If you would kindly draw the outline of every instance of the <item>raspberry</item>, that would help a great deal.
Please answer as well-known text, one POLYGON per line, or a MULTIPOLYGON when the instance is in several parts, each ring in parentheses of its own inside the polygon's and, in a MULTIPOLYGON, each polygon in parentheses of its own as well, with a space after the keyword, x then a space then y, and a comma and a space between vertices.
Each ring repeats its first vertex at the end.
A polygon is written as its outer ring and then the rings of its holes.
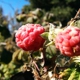
POLYGON ((41 34, 46 30, 39 24, 27 24, 25 25, 24 25, 18 29, 18 30, 15 36, 16 38, 16 42, 18 47, 22 48, 23 50, 30 51, 32 50, 35 51, 42 47, 45 40, 39 35, 41 34))
POLYGON ((57 49, 59 49, 62 54, 70 57, 75 56, 76 56, 80 55, 80 29, 76 27, 69 27, 71 26, 67 27, 68 28, 64 29, 64 31, 59 33, 56 38, 55 41, 55 45, 57 49))

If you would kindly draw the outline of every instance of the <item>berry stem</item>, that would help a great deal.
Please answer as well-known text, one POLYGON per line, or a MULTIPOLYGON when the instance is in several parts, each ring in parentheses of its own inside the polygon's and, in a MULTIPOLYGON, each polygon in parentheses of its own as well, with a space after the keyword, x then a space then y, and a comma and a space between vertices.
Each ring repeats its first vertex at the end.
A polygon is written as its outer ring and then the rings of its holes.
POLYGON ((36 63, 36 62, 33 56, 33 51, 31 51, 31 54, 30 54, 33 66, 38 70, 36 71, 40 71, 40 70, 37 64, 36 63))

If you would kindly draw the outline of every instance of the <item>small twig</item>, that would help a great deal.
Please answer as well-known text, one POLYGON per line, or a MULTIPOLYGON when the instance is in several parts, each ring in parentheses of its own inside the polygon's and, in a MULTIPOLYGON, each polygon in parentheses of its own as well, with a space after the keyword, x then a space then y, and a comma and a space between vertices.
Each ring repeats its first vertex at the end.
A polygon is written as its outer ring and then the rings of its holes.
POLYGON ((33 63, 37 70, 40 71, 40 70, 38 66, 34 60, 33 59, 33 63))
POLYGON ((0 0, 0 2, 1 2, 10 6, 13 11, 15 11, 15 10, 11 4, 6 2, 2 0, 0 0))
POLYGON ((30 54, 33 65, 37 70, 37 71, 41 71, 40 70, 37 64, 36 65, 36 61, 35 61, 33 56, 33 52, 30 53, 32 54, 30 54))
POLYGON ((7 44, 5 42, 1 42, 0 45, 1 47, 3 45, 4 46, 7 44))
POLYGON ((80 9, 79 9, 76 14, 74 18, 71 18, 71 19, 68 23, 67 25, 72 25, 76 20, 80 20, 80 9))
POLYGON ((80 20, 80 9, 79 9, 76 14, 74 18, 74 19, 77 18, 78 19, 79 18, 80 20))
POLYGON ((70 20, 71 21, 75 21, 80 19, 80 9, 79 9, 76 14, 75 17, 70 20))

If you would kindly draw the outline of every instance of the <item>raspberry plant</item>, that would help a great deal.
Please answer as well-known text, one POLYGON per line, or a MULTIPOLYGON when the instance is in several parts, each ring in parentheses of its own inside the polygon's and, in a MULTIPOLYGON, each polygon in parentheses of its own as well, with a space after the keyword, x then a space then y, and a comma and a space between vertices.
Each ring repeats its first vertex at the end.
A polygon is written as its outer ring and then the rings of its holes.
POLYGON ((34 78, 38 80, 46 80, 48 77, 48 80, 56 79, 63 80, 79 80, 80 78, 79 66, 80 64, 78 59, 80 59, 76 57, 80 55, 80 30, 79 26, 75 25, 78 20, 80 10, 79 10, 76 16, 72 19, 67 27, 63 28, 61 28, 61 25, 58 26, 50 23, 48 26, 48 28, 42 26, 38 24, 28 24, 22 26, 22 28, 21 26, 17 32, 15 38, 16 36, 16 42, 17 46, 18 46, 24 50, 29 52, 26 52, 30 55, 28 55, 29 59, 29 62, 27 63, 27 67, 31 68, 32 70, 33 75, 34 73, 34 78))
MULTIPOLYGON (((42 26, 39 24, 34 24, 26 22, 26 24, 25 24, 18 29, 15 34, 15 39, 16 45, 12 46, 10 46, 14 44, 13 42, 5 41, 7 44, 3 50, 10 50, 10 52, 15 52, 12 54, 12 58, 10 62, 8 62, 8 65, 4 64, 1 64, 0 67, 0 71, 1 71, 0 75, 2 78, 0 79, 9 80, 11 76, 13 79, 13 74, 15 75, 20 72, 25 73, 26 71, 30 71, 34 76, 34 79, 37 80, 72 80, 80 80, 80 45, 80 24, 79 26, 80 20, 80 10, 79 10, 75 17, 69 21, 68 25, 67 26, 63 28, 60 22, 57 22, 60 24, 52 23, 54 24, 50 23, 48 25, 48 23, 42 26), (8 47, 6 46, 9 45, 8 47)), ((21 17, 25 18, 24 20, 26 20, 26 16, 26 15, 21 17)), ((19 14, 17 18, 19 21, 19 14)), ((4 57, 1 59, 4 60, 4 57)), ((30 18, 29 16, 28 18, 30 18)), ((27 75, 26 76, 27 78, 27 75)))

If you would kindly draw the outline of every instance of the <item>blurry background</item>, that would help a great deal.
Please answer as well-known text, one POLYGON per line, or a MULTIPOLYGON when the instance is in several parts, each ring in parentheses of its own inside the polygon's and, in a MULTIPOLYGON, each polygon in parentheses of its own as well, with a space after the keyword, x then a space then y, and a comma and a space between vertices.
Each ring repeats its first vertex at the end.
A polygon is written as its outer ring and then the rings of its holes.
POLYGON ((27 55, 25 51, 23 51, 16 46, 14 34, 15 30, 16 30, 22 25, 28 23, 38 23, 44 26, 47 26, 49 22, 50 23, 54 23, 56 25, 62 24, 62 27, 66 26, 69 20, 74 17, 76 13, 80 7, 80 0, 0 0, 0 80, 2 79, 3 80, 9 80, 10 76, 11 76, 16 73, 19 72, 20 68, 24 63, 28 61, 28 56, 27 58, 28 54, 27 55))
POLYGON ((17 10, 21 11, 21 10, 23 6, 28 4, 29 6, 29 1, 21 0, 12 1, 10 0, 0 0, 0 7, 4 8, 3 9, 3 14, 5 15, 14 16, 14 12, 17 10))

